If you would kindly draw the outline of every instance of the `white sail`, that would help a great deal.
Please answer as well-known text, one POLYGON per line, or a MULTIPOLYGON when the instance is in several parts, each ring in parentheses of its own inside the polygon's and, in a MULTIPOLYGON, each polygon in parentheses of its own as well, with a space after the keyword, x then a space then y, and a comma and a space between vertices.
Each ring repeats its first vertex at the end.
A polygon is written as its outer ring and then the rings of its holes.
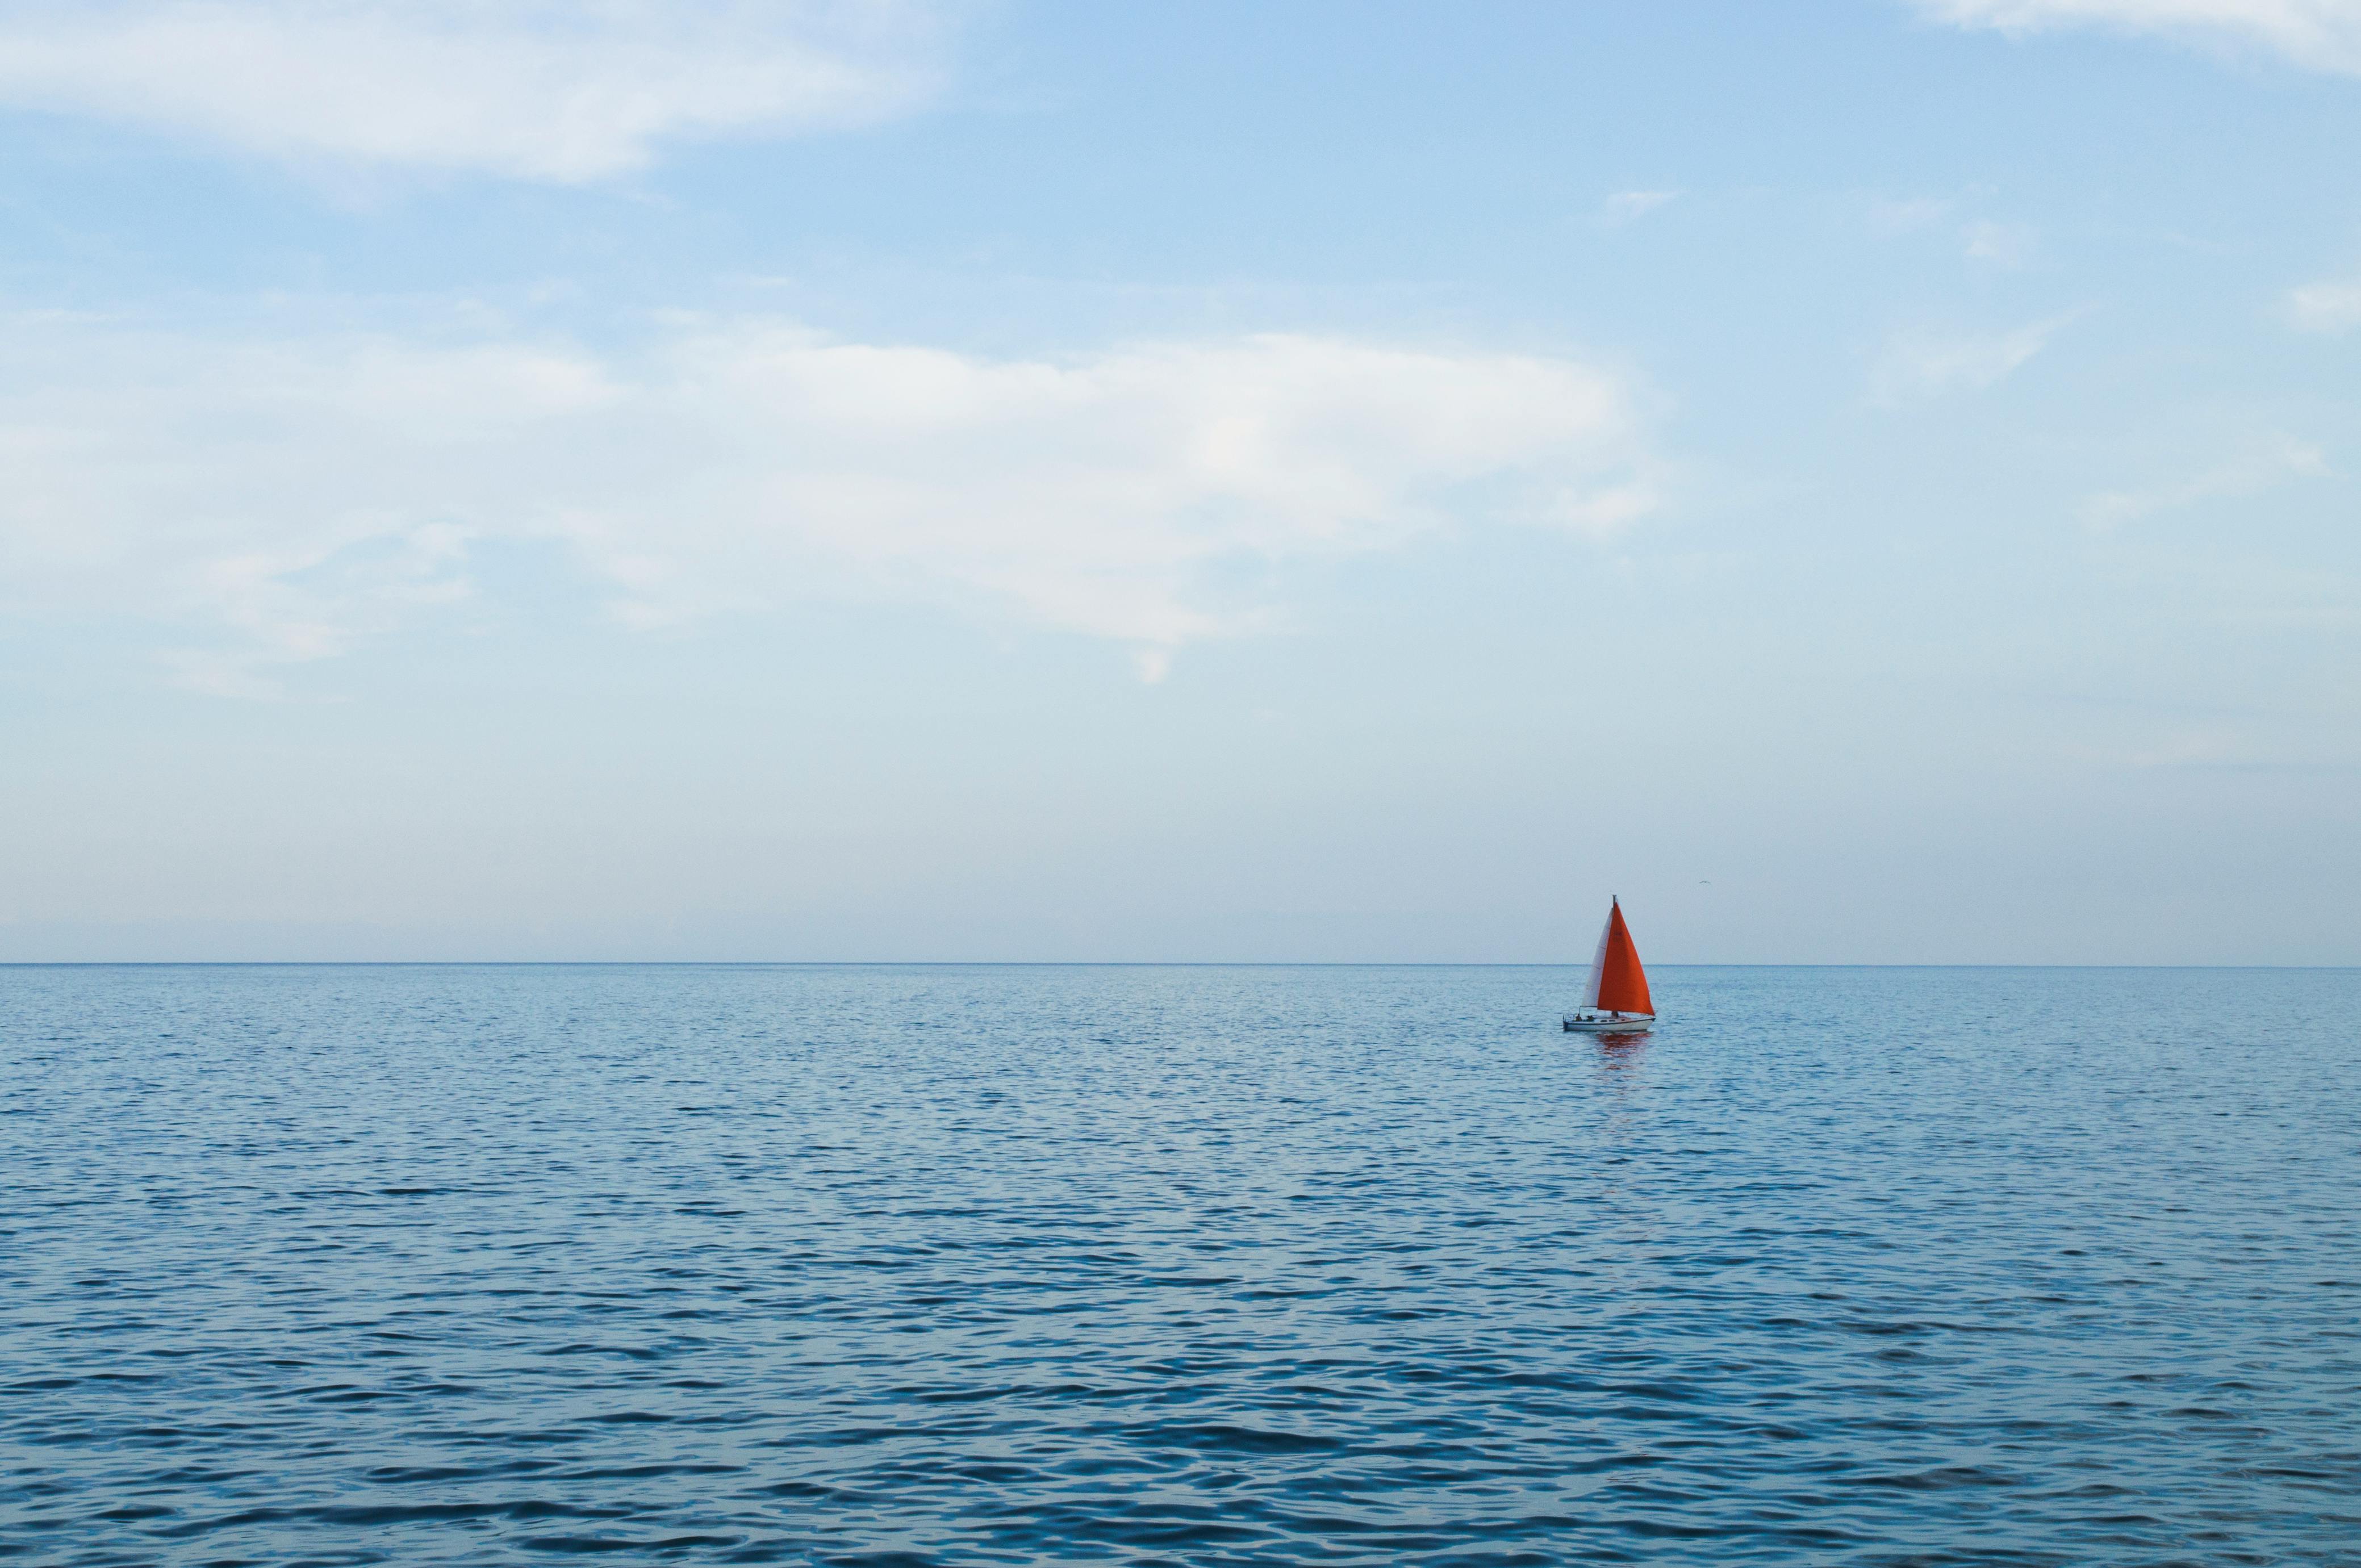
POLYGON ((1581 1003, 1584 1008, 1594 1009, 1598 1006, 1609 940, 1613 927, 1613 913, 1610 905, 1610 913, 1602 928, 1581 1003))

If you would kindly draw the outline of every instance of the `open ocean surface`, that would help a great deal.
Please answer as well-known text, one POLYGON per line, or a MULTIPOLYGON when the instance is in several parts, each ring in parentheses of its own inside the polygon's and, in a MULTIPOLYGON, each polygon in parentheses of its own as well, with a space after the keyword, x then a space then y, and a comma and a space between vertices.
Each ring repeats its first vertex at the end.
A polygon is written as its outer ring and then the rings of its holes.
POLYGON ((2361 1563, 2361 971, 1659 969, 1660 1027, 1623 1044, 1560 1033, 1576 970, 1505 968, 170 967, 0 969, 0 1556, 49 1564, 715 1563, 2361 1563))

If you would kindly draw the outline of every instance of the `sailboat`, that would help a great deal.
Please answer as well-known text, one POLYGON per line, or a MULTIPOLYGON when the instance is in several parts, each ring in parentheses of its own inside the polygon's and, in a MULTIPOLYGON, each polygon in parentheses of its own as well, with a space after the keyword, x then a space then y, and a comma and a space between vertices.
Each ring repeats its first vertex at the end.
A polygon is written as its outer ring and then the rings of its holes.
POLYGON ((1563 1016, 1563 1029, 1569 1032, 1628 1033, 1647 1030, 1653 1023, 1653 1005, 1645 974, 1620 907, 1620 900, 1611 896, 1609 912, 1598 943, 1579 1011, 1563 1016))

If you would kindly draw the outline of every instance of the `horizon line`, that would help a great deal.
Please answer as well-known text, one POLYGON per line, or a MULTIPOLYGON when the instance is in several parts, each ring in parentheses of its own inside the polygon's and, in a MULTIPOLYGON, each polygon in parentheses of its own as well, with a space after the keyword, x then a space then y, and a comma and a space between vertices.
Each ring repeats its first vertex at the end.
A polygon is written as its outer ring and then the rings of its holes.
MULTIPOLYGON (((914 959, 0 959, 0 969, 105 968, 1202 968, 1566 969, 1586 970, 1584 961, 1447 960, 914 959)), ((1653 966, 1661 970, 1703 969, 2025 970, 2151 970, 2333 971, 2361 970, 2361 963, 2246 964, 2152 962, 2075 963, 1820 960, 1760 962, 1664 961, 1653 966)))

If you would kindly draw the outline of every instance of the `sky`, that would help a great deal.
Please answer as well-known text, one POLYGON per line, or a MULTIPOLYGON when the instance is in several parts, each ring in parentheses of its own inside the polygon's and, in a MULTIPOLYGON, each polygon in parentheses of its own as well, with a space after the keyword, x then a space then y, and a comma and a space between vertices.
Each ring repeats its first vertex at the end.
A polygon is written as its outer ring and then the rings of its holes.
POLYGON ((2361 964, 2361 0, 1909 0, 1106 5, 1072 0, 0 0, 0 960, 537 959, 1586 961, 1612 893, 1650 962, 2361 964))

